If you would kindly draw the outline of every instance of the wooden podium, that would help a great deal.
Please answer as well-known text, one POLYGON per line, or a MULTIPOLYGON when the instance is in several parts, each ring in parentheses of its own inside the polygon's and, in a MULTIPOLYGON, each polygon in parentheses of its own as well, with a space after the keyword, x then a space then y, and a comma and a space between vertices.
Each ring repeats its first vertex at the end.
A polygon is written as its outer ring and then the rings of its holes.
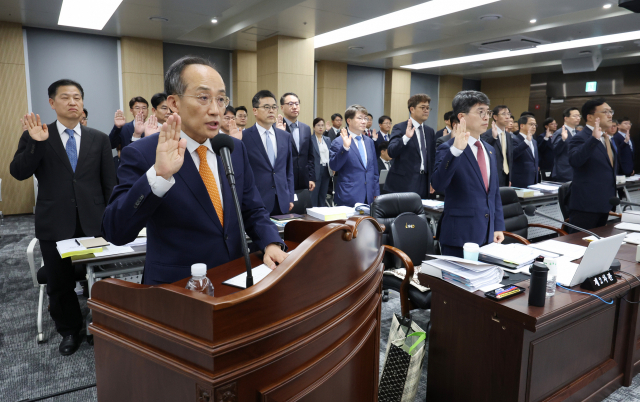
MULTIPOLYGON (((377 397, 380 331, 382 263, 384 251, 381 241, 382 229, 371 217, 354 217, 342 223, 295 221, 286 225, 285 241, 292 251, 287 259, 262 281, 245 290, 222 285, 224 281, 246 270, 242 258, 211 269, 207 274, 215 287, 215 298, 184 289, 188 279, 171 284, 156 286, 140 285, 113 279, 101 280, 94 285, 89 303, 94 318, 90 328, 94 338, 98 401, 154 401, 238 402, 243 401, 374 401, 377 397)), ((252 267, 262 263, 260 253, 251 255, 252 267)))

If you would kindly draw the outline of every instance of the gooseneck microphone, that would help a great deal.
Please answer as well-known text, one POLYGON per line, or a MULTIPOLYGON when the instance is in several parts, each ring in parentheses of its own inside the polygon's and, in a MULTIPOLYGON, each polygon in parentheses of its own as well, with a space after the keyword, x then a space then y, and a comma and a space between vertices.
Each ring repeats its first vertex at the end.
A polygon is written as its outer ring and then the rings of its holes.
POLYGON ((245 262, 247 274, 246 281, 246 287, 248 288, 253 285, 253 280, 251 264, 248 251, 248 247, 246 239, 245 230, 238 196, 236 190, 235 176, 231 159, 231 154, 234 149, 234 140, 228 135, 222 134, 218 134, 210 141, 214 152, 220 156, 230 185, 238 220, 239 227, 242 246, 245 262))
POLYGON ((618 197, 613 197, 609 199, 609 203, 613 206, 623 205, 628 206, 633 206, 640 207, 640 204, 627 201, 620 200, 618 197))
POLYGON ((586 233, 595 237, 598 239, 601 239, 601 237, 592 232, 574 225, 567 222, 562 221, 537 211, 537 208, 533 205, 528 205, 524 207, 524 211, 527 216, 533 216, 537 215, 551 220, 565 225, 579 231, 586 233))

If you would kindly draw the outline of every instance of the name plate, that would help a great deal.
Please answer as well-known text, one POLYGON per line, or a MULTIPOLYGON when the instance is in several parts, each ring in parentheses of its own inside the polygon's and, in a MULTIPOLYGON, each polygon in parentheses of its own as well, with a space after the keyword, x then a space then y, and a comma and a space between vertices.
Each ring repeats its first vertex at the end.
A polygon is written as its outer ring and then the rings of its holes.
POLYGON ((602 273, 588 278, 581 284, 581 288, 586 289, 592 291, 597 291, 601 289, 605 288, 617 282, 617 279, 612 271, 609 270, 602 273))

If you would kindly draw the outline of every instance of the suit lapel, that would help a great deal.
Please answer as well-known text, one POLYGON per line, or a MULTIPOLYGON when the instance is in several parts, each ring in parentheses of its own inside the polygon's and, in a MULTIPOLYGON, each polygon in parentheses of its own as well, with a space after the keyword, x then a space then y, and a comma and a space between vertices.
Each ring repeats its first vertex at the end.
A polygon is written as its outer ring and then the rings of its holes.
POLYGON ((250 132, 243 134, 245 135, 249 134, 250 139, 252 140, 260 151, 260 152, 263 156, 268 166, 270 166, 272 162, 270 162, 264 145, 262 141, 261 137, 257 128, 257 126, 254 126, 252 131, 252 129, 247 130, 250 132))
POLYGON ((207 190, 196 166, 189 152, 187 150, 184 160, 182 168, 178 171, 177 175, 182 179, 210 218, 216 225, 216 227, 222 232, 222 227, 218 218, 207 190))
POLYGON ((89 156, 91 147, 94 140, 95 136, 90 133, 81 125, 81 143, 80 152, 78 156, 78 160, 76 170, 77 171, 89 156))
MULTIPOLYGON (((314 148, 314 149, 319 156, 319 147, 317 139, 315 136, 315 132, 312 139, 310 136, 311 143, 314 148)), ((324 142, 324 135, 322 139, 324 142)))
POLYGON ((54 123, 48 126, 49 130, 49 137, 48 141, 50 145, 61 160, 61 161, 72 174, 75 174, 72 168, 67 154, 58 131, 56 121, 54 123))
MULTIPOLYGON (((276 131, 276 139, 277 153, 276 162, 281 159, 285 160, 286 162, 286 157, 288 149, 287 148, 287 140, 283 134, 276 131)), ((295 148, 295 144, 294 146, 292 142, 292 148, 295 148)), ((292 133, 290 136, 292 137, 292 133)))

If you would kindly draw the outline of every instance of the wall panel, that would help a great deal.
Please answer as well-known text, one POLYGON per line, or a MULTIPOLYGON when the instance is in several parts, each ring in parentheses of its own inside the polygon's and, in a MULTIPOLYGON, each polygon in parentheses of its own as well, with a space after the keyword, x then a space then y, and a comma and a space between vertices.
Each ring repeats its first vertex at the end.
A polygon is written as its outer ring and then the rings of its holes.
POLYGON ((437 131, 439 129, 444 127, 442 120, 442 116, 446 111, 450 110, 450 106, 446 107, 440 108, 439 103, 439 76, 412 72, 411 75, 411 95, 422 93, 428 94, 431 98, 430 106, 432 109, 426 123, 430 127, 437 131))

